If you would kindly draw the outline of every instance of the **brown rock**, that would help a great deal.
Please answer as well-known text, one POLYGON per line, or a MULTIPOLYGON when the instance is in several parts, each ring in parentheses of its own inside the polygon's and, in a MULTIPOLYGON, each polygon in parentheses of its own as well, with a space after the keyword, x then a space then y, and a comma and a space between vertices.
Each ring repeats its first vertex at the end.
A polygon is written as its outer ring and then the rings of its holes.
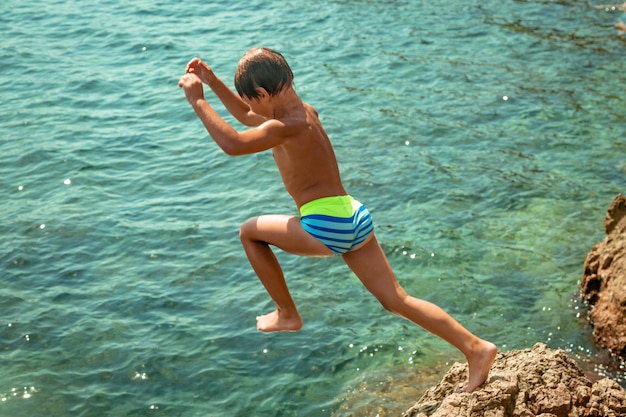
MULTIPOLYGON (((621 221, 626 215, 626 197, 619 193, 614 199, 608 210, 604 223, 605 229, 607 235, 611 234, 615 228, 621 221)), ((624 227, 622 227, 622 232, 624 231, 624 227)))
POLYGON ((532 349, 502 353, 498 354, 491 371, 488 381, 472 393, 464 393, 460 391, 467 380, 467 365, 454 364, 438 385, 429 389, 415 405, 404 413, 402 417, 447 417, 452 416, 479 417, 626 417, 626 391, 617 382, 607 379, 600 380, 592 384, 573 359, 569 358, 563 350, 553 350, 538 342, 532 349))
POLYGON ((617 355, 626 356, 626 197, 620 194, 613 200, 608 210, 604 223, 607 235, 603 241, 593 246, 585 261, 583 276, 581 283, 581 294, 586 303, 591 306, 589 319, 594 328, 593 333, 597 343, 608 348, 617 355))

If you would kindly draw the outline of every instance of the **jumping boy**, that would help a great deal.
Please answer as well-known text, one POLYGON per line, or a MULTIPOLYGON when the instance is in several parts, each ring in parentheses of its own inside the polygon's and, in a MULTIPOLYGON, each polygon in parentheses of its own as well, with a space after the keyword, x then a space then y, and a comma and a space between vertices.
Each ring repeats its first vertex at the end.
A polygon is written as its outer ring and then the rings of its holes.
POLYGON ((351 197, 343 187, 334 151, 313 107, 303 102, 294 89, 292 72, 282 54, 267 48, 255 48, 245 53, 237 67, 234 81, 238 95, 226 86, 201 59, 195 58, 188 63, 185 74, 179 79, 179 87, 183 88, 187 99, 214 141, 227 155, 241 155, 271 150, 285 186, 299 210, 301 216, 281 215, 264 215, 247 220, 240 228, 240 238, 249 261, 276 306, 276 311, 256 318, 258 331, 299 331, 303 323, 287 287, 282 270, 270 245, 292 254, 316 257, 339 255, 367 288, 388 311, 405 318, 447 341, 463 353, 469 364, 469 379, 464 391, 471 392, 485 381, 497 353, 496 345, 475 336, 439 307, 429 302, 409 296, 399 284, 386 257, 375 236, 371 217, 365 206, 351 197), (207 84, 231 114, 243 124, 253 128, 239 132, 219 116, 205 99, 202 83, 207 84))

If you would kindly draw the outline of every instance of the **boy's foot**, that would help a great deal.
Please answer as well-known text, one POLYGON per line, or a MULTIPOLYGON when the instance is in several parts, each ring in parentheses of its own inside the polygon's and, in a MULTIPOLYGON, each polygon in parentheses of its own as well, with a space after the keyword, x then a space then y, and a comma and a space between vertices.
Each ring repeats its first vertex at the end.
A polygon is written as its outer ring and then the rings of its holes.
POLYGON ((463 391, 468 393, 471 392, 482 384, 487 380, 489 372, 497 354, 497 347, 493 344, 486 341, 482 341, 482 347, 480 351, 476 353, 473 357, 468 359, 469 371, 469 377, 468 384, 463 391))
POLYGON ((286 317, 277 310, 273 312, 262 316, 257 316, 257 329, 264 332, 291 331, 297 331, 301 329, 303 325, 302 319, 298 314, 286 317))

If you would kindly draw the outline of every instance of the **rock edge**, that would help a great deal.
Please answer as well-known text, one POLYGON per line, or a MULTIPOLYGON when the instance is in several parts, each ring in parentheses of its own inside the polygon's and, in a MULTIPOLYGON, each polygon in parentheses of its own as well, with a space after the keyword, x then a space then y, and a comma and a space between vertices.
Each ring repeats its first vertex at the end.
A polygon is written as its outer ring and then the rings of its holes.
POLYGON ((541 343, 537 343, 531 349, 512 351, 498 354, 486 383, 471 393, 460 392, 467 379, 467 365, 455 363, 437 386, 429 389, 416 404, 404 413, 402 417, 447 417, 452 416, 475 417, 621 417, 626 416, 626 391, 616 382, 609 379, 603 379, 592 383, 574 361, 562 350, 554 350, 541 343))
POLYGON ((626 197, 619 193, 612 202, 605 217, 604 225, 607 235, 601 242, 593 246, 585 261, 583 275, 581 283, 581 294, 584 301, 590 306, 589 319, 594 328, 593 333, 596 343, 609 349, 616 355, 626 357, 626 197))

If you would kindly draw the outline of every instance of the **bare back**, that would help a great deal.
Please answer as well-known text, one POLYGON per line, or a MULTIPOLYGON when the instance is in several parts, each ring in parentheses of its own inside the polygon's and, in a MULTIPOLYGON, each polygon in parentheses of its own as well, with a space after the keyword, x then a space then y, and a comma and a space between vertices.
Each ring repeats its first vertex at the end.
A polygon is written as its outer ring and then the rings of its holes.
POLYGON ((317 113, 313 107, 303 102, 304 107, 298 116, 282 120, 285 124, 293 126, 298 133, 272 149, 273 155, 286 189, 299 207, 308 202, 320 198, 348 194, 342 185, 336 157, 330 141, 319 120, 317 113))

